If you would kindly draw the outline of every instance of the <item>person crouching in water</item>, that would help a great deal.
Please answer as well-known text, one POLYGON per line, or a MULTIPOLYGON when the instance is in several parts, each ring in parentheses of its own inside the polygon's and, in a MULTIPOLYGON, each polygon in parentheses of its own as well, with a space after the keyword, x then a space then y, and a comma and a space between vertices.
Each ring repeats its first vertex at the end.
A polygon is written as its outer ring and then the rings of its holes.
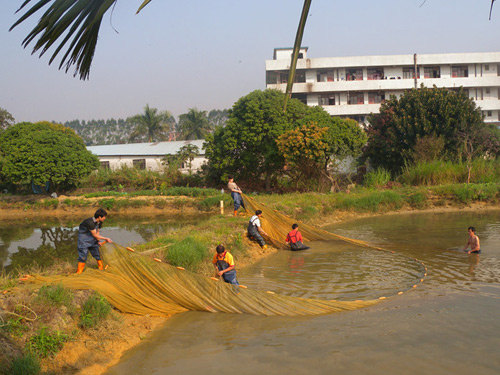
POLYGON ((83 272, 89 251, 96 260, 99 269, 103 270, 103 263, 100 257, 99 247, 106 242, 113 242, 110 238, 103 237, 99 233, 103 223, 107 216, 107 212, 101 208, 95 212, 94 217, 85 219, 79 226, 77 247, 78 249, 78 264, 77 273, 79 274, 83 272))
POLYGON ((286 243, 289 244, 292 251, 303 250, 309 249, 311 248, 303 244, 303 239, 301 234, 298 229, 298 224, 294 223, 292 226, 292 231, 291 231, 287 234, 286 243))
POLYGON ((219 244, 216 248, 216 253, 214 255, 212 263, 214 264, 215 270, 217 275, 222 276, 223 280, 227 283, 235 285, 239 285, 239 284, 236 278, 236 273, 234 261, 233 256, 229 252, 225 250, 224 246, 219 244))
POLYGON ((262 212, 261 210, 257 210, 256 212, 255 210, 255 215, 251 217, 248 226, 247 230, 250 237, 255 239, 263 249, 267 249, 267 246, 264 239, 261 234, 268 236, 268 234, 262 229, 260 219, 262 216, 262 212))

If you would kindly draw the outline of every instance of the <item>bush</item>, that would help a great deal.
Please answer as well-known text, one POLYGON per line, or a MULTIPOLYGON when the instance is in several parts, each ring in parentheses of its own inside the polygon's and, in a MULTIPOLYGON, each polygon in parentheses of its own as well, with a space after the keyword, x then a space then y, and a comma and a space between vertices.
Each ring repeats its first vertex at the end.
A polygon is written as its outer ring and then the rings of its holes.
POLYGON ((68 306, 70 305, 73 298, 72 292, 68 289, 65 288, 60 284, 56 285, 51 285, 43 286, 40 290, 37 298, 39 302, 43 302, 48 304, 52 306, 59 307, 63 305, 68 306))
POLYGON ((386 185, 391 179, 391 173, 387 170, 383 168, 377 168, 376 170, 368 172, 364 177, 363 184, 367 187, 382 187, 386 185))
POLYGON ((106 299, 102 296, 96 293, 94 293, 87 299, 83 305, 81 315, 81 320, 79 326, 84 329, 94 328, 101 322, 107 318, 111 311, 111 306, 106 299))
POLYGON ((65 334, 59 331, 50 332, 46 326, 42 326, 38 332, 34 336, 30 337, 26 345, 29 352, 35 354, 40 358, 44 358, 57 353, 68 339, 68 335, 65 334))
POLYGON ((8 373, 12 375, 36 375, 41 374, 41 368, 39 360, 36 356, 30 353, 28 353, 20 357, 14 358, 10 366, 10 370, 8 373))
POLYGON ((188 236, 181 241, 176 243, 169 248, 166 258, 173 266, 180 266, 195 271, 200 263, 206 259, 206 255, 207 249, 205 243, 202 242, 191 236, 188 236))

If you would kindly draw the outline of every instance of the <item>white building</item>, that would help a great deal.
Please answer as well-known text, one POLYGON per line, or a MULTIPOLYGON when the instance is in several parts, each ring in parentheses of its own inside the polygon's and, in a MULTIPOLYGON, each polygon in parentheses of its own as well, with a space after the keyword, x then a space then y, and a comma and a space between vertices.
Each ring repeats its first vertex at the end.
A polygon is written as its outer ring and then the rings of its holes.
MULTIPOLYGON (((190 141, 180 141, 162 142, 144 143, 124 144, 110 145, 88 146, 87 149, 98 157, 102 167, 114 170, 121 168, 122 166, 133 167, 155 171, 163 171, 164 167, 161 161, 166 155, 175 155, 184 146, 190 144, 198 147, 199 155, 195 157, 191 164, 191 172, 197 172, 206 161, 203 146, 204 140, 192 140, 190 141)), ((180 169, 182 173, 189 173, 189 165, 185 162, 180 169)))
MULTIPOLYGON (((366 116, 371 113, 378 113, 381 102, 393 95, 399 97, 407 90, 420 87, 422 83, 427 87, 433 86, 457 89, 462 86, 481 109, 486 122, 500 124, 500 52, 480 53, 428 54, 348 57, 307 58, 307 48, 302 48, 300 52, 292 96, 311 106, 320 105, 331 115, 356 119, 359 122, 366 122, 366 116)), ((266 87, 285 91, 288 78, 292 48, 275 48, 273 60, 266 60, 266 87)))

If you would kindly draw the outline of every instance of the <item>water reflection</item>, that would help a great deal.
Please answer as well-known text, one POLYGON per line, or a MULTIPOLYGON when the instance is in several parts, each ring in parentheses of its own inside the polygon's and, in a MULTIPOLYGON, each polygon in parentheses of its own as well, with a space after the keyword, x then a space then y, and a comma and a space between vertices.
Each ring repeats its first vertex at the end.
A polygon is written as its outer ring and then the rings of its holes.
MULTIPOLYGON (((63 222, 55 221, 42 223, 36 222, 20 222, 0 224, 0 268, 8 272, 19 268, 23 269, 35 265, 44 268, 63 261, 76 262, 76 246, 79 222, 73 221, 63 222)), ((107 219, 101 233, 123 246, 129 246, 146 242, 163 233, 177 230, 184 226, 198 222, 205 218, 180 218, 156 219, 118 218, 114 217, 107 219)))

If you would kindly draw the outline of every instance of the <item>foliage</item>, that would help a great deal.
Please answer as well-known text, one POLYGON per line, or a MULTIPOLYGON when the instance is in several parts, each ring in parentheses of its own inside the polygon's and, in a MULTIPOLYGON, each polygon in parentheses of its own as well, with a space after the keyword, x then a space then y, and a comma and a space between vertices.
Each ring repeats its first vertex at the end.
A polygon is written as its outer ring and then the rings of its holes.
POLYGON ((93 293, 84 303, 82 307, 81 317, 80 321, 79 326, 84 329, 88 329, 96 327, 100 323, 106 319, 111 312, 111 306, 105 298, 97 293, 93 293))
POLYGON ((46 122, 41 122, 33 124, 25 122, 10 127, 0 135, 0 157, 2 158, 1 173, 4 179, 14 184, 20 185, 33 183, 37 185, 44 185, 49 181, 56 191, 66 190, 77 185, 81 179, 87 176, 99 166, 98 158, 87 150, 81 138, 76 135, 74 131, 59 124, 54 124, 46 122))
POLYGON ((120 190, 126 188, 132 188, 142 190, 152 190, 157 189, 161 186, 171 186, 175 181, 170 174, 160 174, 159 172, 147 170, 143 170, 123 165, 121 168, 115 170, 100 168, 89 176, 86 180, 82 181, 82 185, 88 187, 100 188, 116 190, 120 190))
POLYGON ((63 346, 65 341, 67 341, 69 337, 65 334, 59 331, 50 332, 46 326, 42 326, 37 333, 29 338, 26 345, 28 350, 32 353, 36 355, 40 358, 44 358, 56 354, 63 346))
POLYGON ((369 187, 377 187, 379 188, 385 186, 391 179, 391 173, 387 170, 383 168, 377 168, 376 170, 368 172, 364 177, 363 182, 364 186, 369 187))
POLYGON ((0 107, 0 133, 8 127, 11 126, 15 123, 15 120, 13 116, 6 110, 0 107))
POLYGON ((14 358, 10 366, 9 375, 37 375, 41 374, 41 367, 39 359, 31 353, 27 353, 22 356, 14 358))
POLYGON ((209 122, 212 129, 215 129, 215 127, 220 126, 224 127, 226 124, 228 120, 229 116, 229 109, 219 110, 214 109, 209 112, 207 117, 209 122))
POLYGON ((235 104, 230 112, 229 119, 225 127, 217 127, 213 134, 206 136, 205 153, 208 160, 207 171, 210 178, 217 183, 229 174, 233 174, 236 180, 247 180, 259 186, 264 178, 266 189, 270 188, 272 183, 282 172, 284 165, 284 158, 279 152, 275 141, 282 133, 293 128, 296 121, 304 117, 312 109, 295 98, 289 101, 287 113, 283 113, 283 93, 277 90, 268 90, 263 91, 257 90, 239 99, 235 104))
POLYGON ((444 140, 443 152, 439 156, 454 161, 460 161, 465 159, 467 150, 465 146, 469 143, 477 153, 496 154, 500 146, 499 132, 484 124, 480 110, 461 87, 457 92, 442 88, 427 88, 422 85, 420 89, 413 89, 405 92, 399 99, 394 96, 382 103, 379 114, 372 115, 369 120, 370 124, 367 130, 369 139, 364 154, 375 168, 382 166, 393 172, 397 172, 407 163, 413 163, 415 155, 415 147, 418 141, 425 137, 431 137, 444 140))
POLYGON ((52 306, 58 307, 63 306, 69 307, 71 302, 72 302, 73 296, 72 292, 70 290, 63 287, 61 283, 56 285, 47 285, 42 287, 38 293, 37 300, 43 303, 46 303, 52 306))
POLYGON ((130 137, 130 140, 145 140, 148 142, 154 142, 167 140, 169 135, 170 127, 175 125, 175 120, 169 111, 160 112, 155 108, 150 108, 148 104, 144 108, 144 112, 129 118, 126 120, 136 126, 130 137))
POLYGON ((97 145, 120 144, 124 144, 128 142, 131 134, 136 126, 127 119, 116 119, 112 118, 107 120, 101 119, 87 121, 83 120, 74 120, 65 122, 64 125, 73 129, 83 140, 87 146, 97 145))
POLYGON ((207 251, 206 244, 199 240, 191 236, 186 236, 183 240, 172 245, 169 249, 167 255, 167 259, 173 266, 180 266, 190 270, 195 271, 199 263, 205 260, 207 251))
POLYGON ((445 141, 443 137, 438 137, 431 135, 427 135, 422 137, 417 137, 416 143, 413 149, 413 155, 412 155, 414 163, 423 162, 428 162, 439 159, 443 153, 445 148, 445 141))
POLYGON ((209 121, 206 111, 200 111, 195 108, 189 108, 188 113, 180 115, 178 125, 180 132, 179 139, 184 140, 190 140, 203 139, 211 132, 212 128, 209 121))

